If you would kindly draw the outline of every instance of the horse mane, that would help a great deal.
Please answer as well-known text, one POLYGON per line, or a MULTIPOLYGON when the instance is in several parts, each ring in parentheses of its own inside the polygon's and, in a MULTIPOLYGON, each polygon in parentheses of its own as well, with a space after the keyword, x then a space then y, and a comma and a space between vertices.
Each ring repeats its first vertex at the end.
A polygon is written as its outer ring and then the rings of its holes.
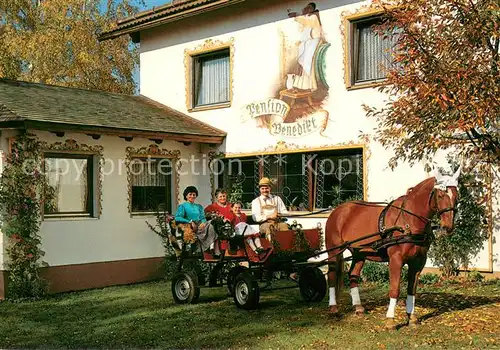
MULTIPOLYGON (((435 184, 435 179, 436 178, 432 177, 424 180, 413 187, 410 187, 405 194, 398 197, 397 198, 394 202, 398 200, 402 199, 406 196, 407 197, 409 197, 413 195, 420 195, 421 190, 427 188, 427 186, 432 186, 432 188, 435 184)), ((367 206, 381 206, 389 204, 386 202, 376 202, 360 200, 352 200, 354 201, 350 201, 350 203, 367 206)))
POLYGON ((405 194, 408 196, 417 195, 421 194, 420 193, 423 189, 427 189, 430 185, 430 187, 434 187, 435 183, 435 179, 436 178, 432 177, 424 180, 415 186, 409 189, 407 193, 405 194))

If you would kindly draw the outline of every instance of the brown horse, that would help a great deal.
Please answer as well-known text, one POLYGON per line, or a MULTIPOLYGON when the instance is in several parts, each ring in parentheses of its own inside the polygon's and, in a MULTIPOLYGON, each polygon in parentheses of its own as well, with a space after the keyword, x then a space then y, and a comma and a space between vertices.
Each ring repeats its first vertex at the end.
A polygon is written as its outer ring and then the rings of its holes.
POLYGON ((457 186, 460 169, 452 176, 444 176, 438 172, 436 176, 425 180, 407 191, 406 195, 400 197, 386 206, 375 203, 357 201, 344 203, 335 209, 328 218, 325 229, 325 241, 329 256, 329 271, 328 275, 330 295, 329 305, 331 313, 338 313, 336 297, 342 280, 343 260, 343 251, 347 249, 352 253, 352 261, 349 273, 352 302, 357 314, 365 312, 359 297, 358 283, 361 271, 366 259, 381 262, 389 262, 390 287, 389 294, 390 299, 386 322, 386 327, 393 330, 396 326, 394 319, 396 302, 399 296, 399 290, 401 271, 404 264, 408 264, 408 280, 406 308, 410 325, 417 325, 418 321, 414 311, 415 294, 419 275, 425 265, 428 251, 432 238, 432 230, 430 221, 434 215, 439 215, 441 228, 450 233, 453 228, 455 207, 457 200, 457 186))

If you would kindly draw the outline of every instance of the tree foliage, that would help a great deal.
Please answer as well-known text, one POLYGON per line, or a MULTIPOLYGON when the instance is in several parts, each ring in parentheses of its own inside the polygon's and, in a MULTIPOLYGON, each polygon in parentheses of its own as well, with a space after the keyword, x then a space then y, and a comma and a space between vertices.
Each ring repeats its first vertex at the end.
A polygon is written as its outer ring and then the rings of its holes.
POLYGON ((377 139, 385 146, 394 149, 395 155, 391 160, 391 166, 396 166, 399 160, 412 162, 430 157, 439 149, 458 144, 464 155, 499 164, 500 158, 500 102, 499 48, 500 38, 500 13, 498 0, 384 0, 376 2, 385 9, 385 21, 377 28, 382 36, 399 35, 393 54, 394 61, 387 73, 387 79, 380 89, 390 97, 382 108, 365 107, 368 115, 378 119, 377 139))
POLYGON ((118 18, 135 14, 138 9, 135 0, 108 0, 106 4, 99 0, 0 0, 0 77, 79 88, 86 88, 125 93, 133 93, 136 85, 133 78, 133 71, 139 61, 137 52, 127 36, 103 42, 97 40, 98 35, 115 24, 118 18))

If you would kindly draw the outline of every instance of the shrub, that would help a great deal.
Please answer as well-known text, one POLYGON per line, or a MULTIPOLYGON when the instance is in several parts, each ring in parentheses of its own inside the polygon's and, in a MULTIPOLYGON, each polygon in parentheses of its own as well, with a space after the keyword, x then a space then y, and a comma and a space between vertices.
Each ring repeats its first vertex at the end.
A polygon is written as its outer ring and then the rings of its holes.
POLYGON ((458 271, 461 266, 467 268, 471 261, 479 252, 482 248, 485 241, 488 237, 488 233, 483 224, 485 223, 485 211, 482 205, 478 204, 479 199, 484 197, 485 186, 482 184, 478 174, 464 173, 460 179, 458 187, 459 198, 457 206, 458 210, 455 216, 455 227, 453 233, 449 235, 438 235, 430 249, 429 253, 429 257, 433 263, 439 267, 445 277, 450 277, 458 274, 458 271))
MULTIPOLYGON (((363 280, 368 282, 389 283, 389 269, 387 263, 383 263, 368 261, 366 261, 363 268, 362 272, 362 276, 363 280)), ((406 266, 403 266, 401 273, 401 282, 407 281, 408 275, 408 270, 406 266)))
POLYGON ((475 270, 473 271, 468 272, 466 277, 467 281, 472 282, 481 282, 484 280, 484 276, 478 271, 475 270))
POLYGON ((408 269, 406 265, 404 266, 403 267, 401 273, 401 281, 404 282, 408 281, 408 269))
MULTIPOLYGON (((174 216, 171 215, 161 207, 156 211, 156 223, 154 225, 146 221, 146 225, 155 233, 160 237, 163 246, 165 250, 164 268, 165 270, 165 279, 171 280, 173 276, 179 269, 179 262, 177 258, 177 253, 180 254, 180 250, 176 250, 172 244, 173 241, 175 245, 178 241, 175 235, 175 227, 174 216)), ((182 270, 194 270, 198 277, 200 285, 204 285, 210 273, 209 265, 200 260, 188 260, 183 262, 182 270)), ((193 249, 192 247, 188 249, 193 249)))
POLYGON ((446 285, 457 285, 461 283, 459 279, 454 277, 450 278, 445 278, 447 279, 443 280, 443 284, 446 285))
POLYGON ((389 274, 388 265, 385 263, 379 263, 368 261, 366 261, 362 272, 362 276, 364 281, 373 282, 389 282, 389 274))
POLYGON ((419 279, 420 284, 429 285, 435 284, 439 282, 440 278, 437 274, 433 273, 425 273, 427 274, 422 274, 419 279))
POLYGON ((493 279, 486 280, 482 283, 485 285, 496 285, 500 287, 500 278, 491 278, 493 279))
POLYGON ((231 186, 228 196, 228 201, 231 203, 241 202, 242 200, 243 190, 242 183, 240 182, 234 182, 231 186))
POLYGON ((16 299, 41 297, 46 293, 47 283, 40 275, 40 267, 48 265, 42 261, 44 254, 41 248, 42 241, 39 233, 41 221, 41 214, 44 207, 43 202, 43 194, 47 179, 41 167, 44 145, 33 135, 21 133, 12 144, 11 153, 7 156, 4 170, 0 179, 0 229, 7 237, 5 243, 9 275, 8 294, 10 298, 16 299))

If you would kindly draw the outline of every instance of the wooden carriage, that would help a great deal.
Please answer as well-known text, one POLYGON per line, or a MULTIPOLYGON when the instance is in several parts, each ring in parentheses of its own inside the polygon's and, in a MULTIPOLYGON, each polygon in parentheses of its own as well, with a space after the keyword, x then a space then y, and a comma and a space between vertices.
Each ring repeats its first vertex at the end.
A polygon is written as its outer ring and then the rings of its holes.
POLYGON ((192 303, 198 300, 200 293, 200 287, 217 287, 226 286, 229 294, 233 296, 234 301, 237 306, 244 309, 251 309, 256 308, 259 302, 260 292, 271 289, 272 282, 278 275, 287 279, 300 288, 300 293, 303 299, 310 302, 320 302, 326 294, 327 286, 325 277, 319 266, 323 263, 309 262, 309 258, 315 256, 322 248, 322 231, 320 226, 310 229, 304 229, 296 225, 291 225, 292 229, 280 231, 272 230, 268 237, 261 237, 261 245, 266 249, 265 253, 257 254, 250 248, 245 240, 240 238, 238 242, 227 240, 221 240, 217 243, 223 253, 218 259, 206 251, 201 255, 192 254, 180 255, 179 260, 178 271, 172 279, 172 291, 174 299, 177 303, 192 303), (188 260, 197 260, 210 266, 210 271, 207 278, 200 269, 184 268, 188 260))

